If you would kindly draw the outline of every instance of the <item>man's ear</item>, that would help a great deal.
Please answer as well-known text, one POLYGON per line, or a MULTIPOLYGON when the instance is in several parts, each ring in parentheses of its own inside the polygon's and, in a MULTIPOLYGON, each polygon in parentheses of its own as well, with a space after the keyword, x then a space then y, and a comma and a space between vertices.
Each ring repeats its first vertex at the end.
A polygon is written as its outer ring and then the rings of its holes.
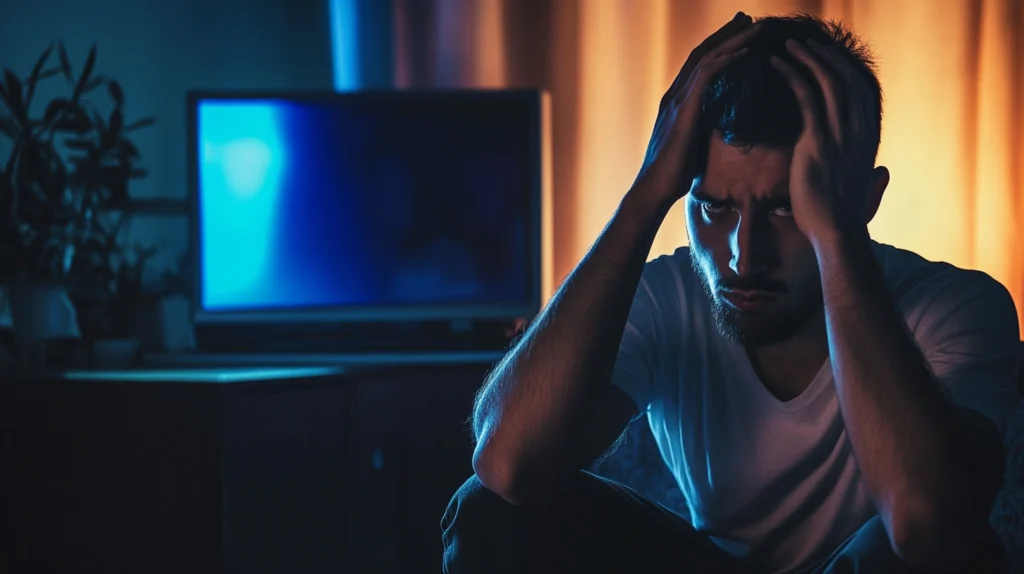
POLYGON ((890 179, 889 173, 886 167, 882 166, 874 167, 871 178, 871 182, 866 210, 866 218, 865 223, 870 223, 876 214, 880 206, 881 201, 890 179))

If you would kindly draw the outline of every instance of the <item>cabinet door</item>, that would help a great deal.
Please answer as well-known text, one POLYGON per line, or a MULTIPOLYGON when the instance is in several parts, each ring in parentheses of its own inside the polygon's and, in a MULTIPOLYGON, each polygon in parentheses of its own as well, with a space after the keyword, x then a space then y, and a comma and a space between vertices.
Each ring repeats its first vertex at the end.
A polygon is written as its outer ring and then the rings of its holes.
POLYGON ((12 437, 5 441, 1 474, 13 474, 7 519, 13 530, 8 538, 15 551, 0 550, 0 572, 145 572, 150 574, 215 571, 220 563, 220 529, 219 444, 216 388, 211 385, 33 380, 17 385, 12 437), (4 559, 16 560, 14 567, 4 571, 4 559))
POLYGON ((442 553, 440 519, 452 495, 471 474, 472 445, 469 420, 473 398, 483 379, 486 370, 480 367, 465 369, 436 369, 407 374, 362 379, 353 384, 350 418, 348 531, 350 572, 430 572, 439 571, 442 553))
POLYGON ((344 495, 346 449, 343 382, 321 380, 262 384, 234 385, 227 394, 224 405, 223 493, 225 570, 228 574, 262 572, 336 573, 343 570, 346 546, 344 495))

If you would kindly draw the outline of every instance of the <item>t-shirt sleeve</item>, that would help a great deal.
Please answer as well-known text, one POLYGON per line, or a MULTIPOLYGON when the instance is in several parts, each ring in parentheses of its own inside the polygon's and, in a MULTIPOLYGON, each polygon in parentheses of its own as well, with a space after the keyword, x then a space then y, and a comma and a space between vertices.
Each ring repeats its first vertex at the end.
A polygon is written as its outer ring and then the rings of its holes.
POLYGON ((1019 329, 1015 304, 1005 287, 984 273, 968 271, 942 289, 945 295, 927 308, 918 329, 917 339, 931 370, 943 385, 955 403, 983 414, 994 422, 1003 433, 1009 413, 1021 403, 1016 384, 1018 365, 1019 329))
POLYGON ((646 278, 642 278, 635 294, 619 347, 612 377, 612 384, 626 392, 636 404, 639 410, 638 417, 647 413, 652 399, 654 375, 657 371, 656 354, 660 330, 659 323, 660 314, 654 295, 646 278))

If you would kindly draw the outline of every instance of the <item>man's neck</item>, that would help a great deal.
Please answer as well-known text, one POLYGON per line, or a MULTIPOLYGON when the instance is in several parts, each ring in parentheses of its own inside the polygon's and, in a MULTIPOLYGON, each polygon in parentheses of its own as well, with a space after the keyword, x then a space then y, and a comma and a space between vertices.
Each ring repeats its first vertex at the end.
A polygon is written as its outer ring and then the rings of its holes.
POLYGON ((787 401, 799 396, 811 383, 829 355, 827 332, 825 326, 823 309, 811 318, 802 330, 792 337, 775 345, 760 347, 748 347, 746 351, 755 371, 768 390, 780 400, 787 401))

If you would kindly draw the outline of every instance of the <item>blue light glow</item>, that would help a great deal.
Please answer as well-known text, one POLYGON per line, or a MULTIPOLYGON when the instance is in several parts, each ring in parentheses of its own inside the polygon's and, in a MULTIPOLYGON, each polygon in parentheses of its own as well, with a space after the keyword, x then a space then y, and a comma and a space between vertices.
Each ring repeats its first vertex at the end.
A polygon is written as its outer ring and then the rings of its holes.
POLYGON ((417 96, 346 94, 326 98, 210 99, 198 101, 198 211, 200 272, 200 308, 205 312, 321 309, 431 305, 519 305, 529 303, 533 286, 531 204, 534 190, 532 109, 529 102, 483 97, 453 101, 444 96, 417 96))
POLYGON ((347 91, 359 88, 360 80, 359 60, 358 11, 357 0, 329 0, 331 35, 333 59, 334 83, 336 91, 347 91))
POLYGON ((199 108, 200 188, 200 227, 206 248, 203 253, 202 272, 205 280, 203 298, 207 305, 220 306, 243 297, 256 286, 262 284, 268 258, 273 257, 275 218, 280 192, 279 184, 285 169, 285 148, 282 144, 275 107, 271 102, 203 102, 199 108), (210 218, 202 215, 230 213, 230 217, 210 218))
POLYGON ((273 368, 226 368, 192 369, 139 370, 103 371, 70 371, 61 374, 64 379, 72 380, 104 382, 171 383, 228 383, 310 378, 336 375, 342 373, 343 369, 335 367, 273 368))

